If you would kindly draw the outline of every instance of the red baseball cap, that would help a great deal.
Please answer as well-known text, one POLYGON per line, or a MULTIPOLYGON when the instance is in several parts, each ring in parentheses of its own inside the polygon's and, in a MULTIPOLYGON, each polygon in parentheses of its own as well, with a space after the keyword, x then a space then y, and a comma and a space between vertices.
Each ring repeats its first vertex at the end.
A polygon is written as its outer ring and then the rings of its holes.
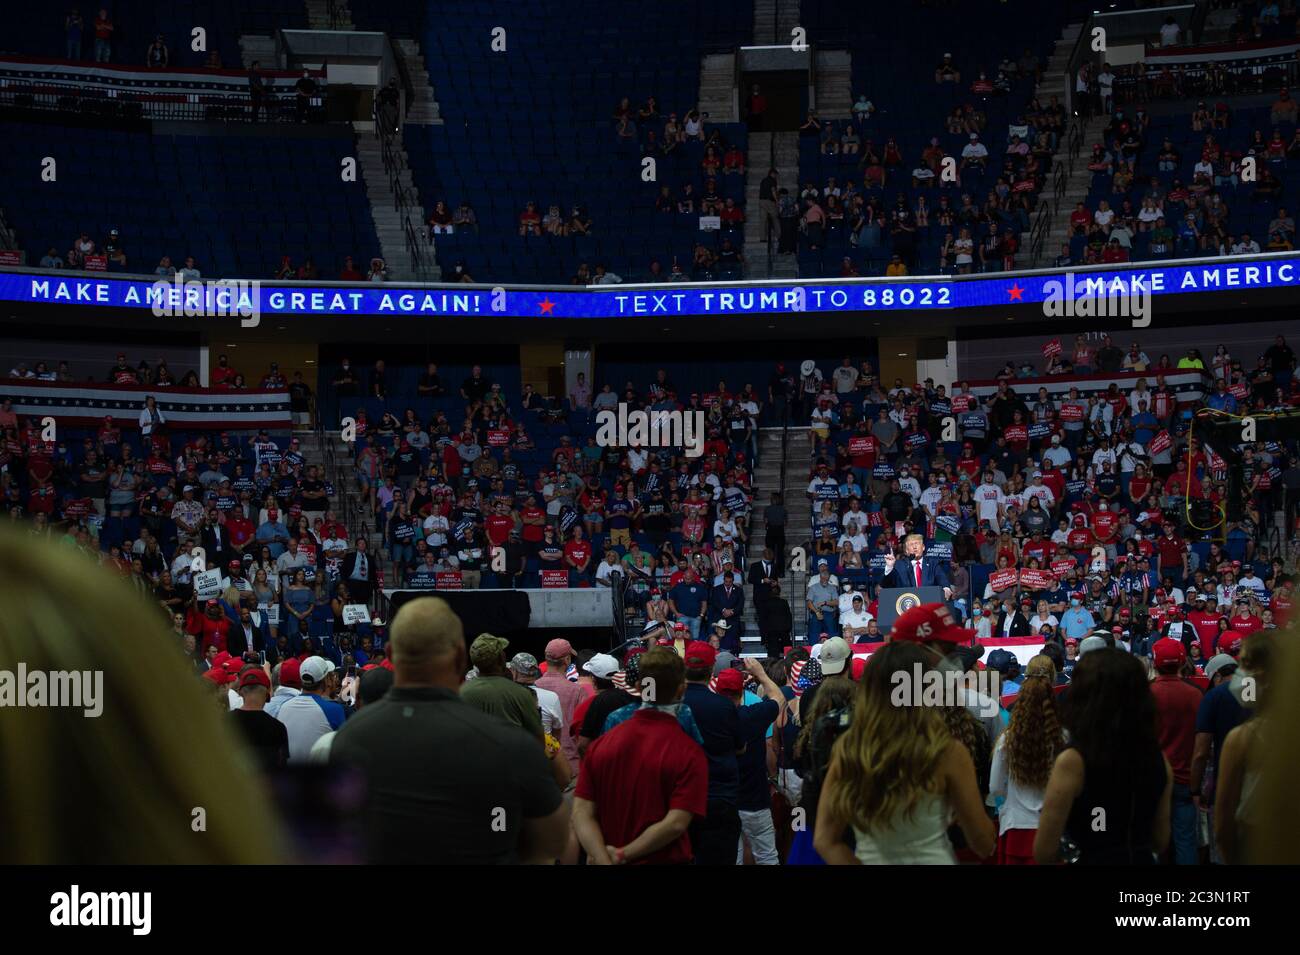
POLYGON ((1186 652, 1181 642, 1174 639, 1164 638, 1156 641, 1152 649, 1155 666, 1159 669, 1168 666, 1181 666, 1186 658, 1186 652))
POLYGON ((977 635, 975 630, 957 626, 946 604, 936 602, 919 605, 908 610, 895 620, 891 631, 893 640, 923 643, 938 642, 959 643, 971 641, 977 635))
POLYGON ((1234 657, 1238 655, 1242 647, 1243 642, 1243 638, 1236 636, 1224 647, 1219 649, 1234 657))
POLYGON ((294 656, 283 661, 280 665, 279 683, 283 686, 294 688, 301 688, 300 661, 294 656))
POLYGON ((207 679, 222 687, 235 677, 222 667, 212 667, 203 674, 203 678, 207 679))
POLYGON ((222 667, 232 658, 228 651, 220 651, 213 659, 211 664, 213 668, 222 667))
POLYGON ((270 679, 264 670, 260 667, 252 667, 240 676, 238 682, 238 688, 241 689, 248 686, 260 686, 270 689, 270 679))
POLYGON ((713 666, 716 660, 717 652, 710 644, 702 641, 692 641, 685 646, 684 659, 686 667, 697 669, 713 666))
POLYGON ((727 668, 717 675, 716 682, 716 691, 721 693, 726 692, 738 692, 743 689, 744 681, 742 674, 734 668, 727 668))

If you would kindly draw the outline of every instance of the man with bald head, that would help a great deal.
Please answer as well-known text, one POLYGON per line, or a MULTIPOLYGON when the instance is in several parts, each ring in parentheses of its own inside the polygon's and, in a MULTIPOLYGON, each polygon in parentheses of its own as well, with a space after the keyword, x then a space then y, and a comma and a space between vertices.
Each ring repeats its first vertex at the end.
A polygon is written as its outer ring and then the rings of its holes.
POLYGON ((424 596, 403 604, 391 623, 389 645, 394 673, 393 686, 382 699, 359 710, 335 737, 330 754, 331 765, 354 766, 366 778, 369 802, 362 816, 367 826, 369 863, 464 865, 552 861, 566 848, 570 815, 540 740, 522 728, 461 701, 459 692, 468 664, 462 623, 443 599, 424 596))

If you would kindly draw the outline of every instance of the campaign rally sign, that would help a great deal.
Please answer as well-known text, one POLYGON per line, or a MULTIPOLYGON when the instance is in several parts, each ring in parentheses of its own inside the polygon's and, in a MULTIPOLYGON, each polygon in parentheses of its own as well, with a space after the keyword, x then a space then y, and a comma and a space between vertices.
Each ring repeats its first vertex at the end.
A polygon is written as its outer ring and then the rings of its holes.
POLYGON ((435 574, 436 588, 440 590, 458 590, 463 589, 463 579, 460 571, 440 571, 435 574))
POLYGON ((345 626, 354 626, 360 623, 367 624, 371 622, 370 614, 367 606, 363 604, 351 604, 343 606, 343 621, 345 626))
POLYGON ((540 571, 541 585, 544 588, 567 588, 569 581, 569 575, 567 570, 559 569, 545 569, 540 571))
POLYGON ((1014 568, 997 571, 989 576, 989 583, 994 591, 1000 591, 1008 589, 1016 585, 1018 578, 1018 572, 1014 568))
POLYGON ((213 569, 194 576, 193 581, 196 595, 200 601, 217 597, 221 591, 221 583, 222 575, 220 569, 213 569))

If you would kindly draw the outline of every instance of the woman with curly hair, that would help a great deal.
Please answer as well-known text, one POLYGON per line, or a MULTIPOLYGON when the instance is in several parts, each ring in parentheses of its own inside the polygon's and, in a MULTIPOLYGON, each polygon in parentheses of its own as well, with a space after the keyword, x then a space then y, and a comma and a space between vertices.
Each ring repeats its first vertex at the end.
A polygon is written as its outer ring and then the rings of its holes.
POLYGON ((946 830, 954 817, 971 851, 982 859, 995 850, 995 829, 983 806, 976 768, 966 747, 952 737, 939 707, 894 702, 899 693, 899 679, 916 680, 935 668, 933 653, 912 642, 887 643, 870 657, 855 697, 851 726, 836 740, 820 800, 813 838, 815 848, 829 864, 957 864, 946 830), (856 844, 851 849, 842 836, 851 826, 856 844))
POLYGON ((1048 657, 1039 654, 1030 660, 1006 730, 1000 736, 994 749, 990 785, 991 794, 1004 797, 998 817, 999 830, 997 865, 1034 865, 1033 842, 1049 777, 1056 758, 1065 745, 1065 735, 1054 697, 1055 667, 1048 657))

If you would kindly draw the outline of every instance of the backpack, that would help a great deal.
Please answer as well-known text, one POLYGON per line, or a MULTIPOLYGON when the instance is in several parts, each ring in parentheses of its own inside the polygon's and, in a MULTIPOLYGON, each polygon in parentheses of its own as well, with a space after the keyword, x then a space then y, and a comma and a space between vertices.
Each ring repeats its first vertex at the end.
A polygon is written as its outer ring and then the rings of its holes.
POLYGON ((828 771, 835 742, 849 727, 853 711, 848 707, 840 707, 824 713, 815 723, 809 742, 807 754, 808 771, 804 775, 806 793, 810 784, 819 788, 828 771))

